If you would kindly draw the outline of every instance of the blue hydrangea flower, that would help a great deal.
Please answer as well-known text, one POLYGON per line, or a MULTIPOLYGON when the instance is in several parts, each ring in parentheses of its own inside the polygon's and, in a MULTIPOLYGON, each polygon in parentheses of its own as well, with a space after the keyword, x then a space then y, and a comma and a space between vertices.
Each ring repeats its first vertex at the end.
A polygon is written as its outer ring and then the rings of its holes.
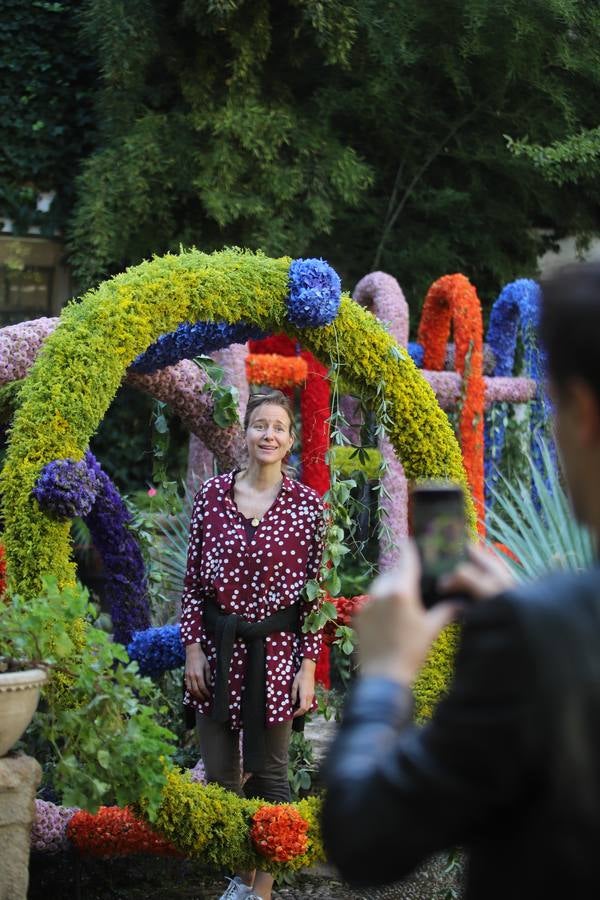
POLYGON ((88 467, 86 460, 77 461, 67 458, 52 461, 45 466, 39 476, 32 492, 42 509, 56 517, 68 519, 88 514, 92 508, 101 485, 96 473, 88 467))
POLYGON ((224 322, 202 322, 192 323, 186 322, 170 333, 161 336, 143 354, 139 355, 130 367, 132 371, 147 374, 157 371, 167 366, 175 364, 183 359, 190 359, 229 346, 233 343, 244 343, 249 340, 265 337, 265 332, 257 327, 243 322, 232 324, 224 322))
MULTIPOLYGON (((539 388, 531 406, 530 424, 532 435, 531 447, 533 458, 541 461, 539 447, 535 435, 546 422, 551 412, 549 401, 543 390, 543 384, 546 362, 544 350, 535 342, 540 315, 541 293, 539 285, 531 279, 519 279, 505 286, 495 302, 491 312, 487 336, 487 342, 494 354, 495 360, 494 376, 513 376, 516 343, 520 336, 524 350, 524 374, 537 382, 539 388)), ((494 490, 498 477, 498 469, 505 441, 505 428, 503 418, 492 426, 491 415, 487 415, 485 431, 485 445, 486 449, 485 470, 486 500, 488 504, 492 503, 494 490)))
POLYGON ((418 343, 414 342, 410 342, 407 349, 413 361, 417 367, 422 368, 423 366, 424 353, 424 349, 422 345, 418 343))
POLYGON ((296 259, 290 264, 289 277, 288 317, 291 323, 299 327, 316 327, 330 324, 335 318, 338 312, 341 298, 341 281, 334 269, 323 259, 296 259))
POLYGON ((127 647, 129 658, 137 661, 142 675, 153 677, 159 677, 164 671, 182 667, 185 661, 185 655, 183 645, 181 641, 179 625, 167 625, 160 627, 149 628, 135 633, 127 647))

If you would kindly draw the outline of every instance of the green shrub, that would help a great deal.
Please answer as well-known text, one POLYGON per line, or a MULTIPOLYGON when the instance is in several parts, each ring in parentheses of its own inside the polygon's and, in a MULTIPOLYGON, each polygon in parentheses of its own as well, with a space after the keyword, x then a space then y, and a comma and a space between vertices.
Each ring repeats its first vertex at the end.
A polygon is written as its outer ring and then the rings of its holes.
POLYGON ((594 563, 595 553, 590 533, 576 522, 563 486, 558 468, 548 441, 539 439, 541 470, 530 460, 530 478, 538 498, 533 500, 529 483, 519 479, 513 484, 505 478, 500 478, 492 509, 488 512, 487 523, 488 540, 493 544, 500 543, 514 554, 516 561, 503 555, 519 579, 537 578, 552 569, 569 569, 577 571, 589 568, 594 563))
POLYGON ((32 724, 34 740, 49 745, 53 759, 52 781, 64 804, 77 806, 94 811, 102 804, 130 805, 142 798, 151 817, 158 807, 165 778, 161 757, 171 757, 175 735, 155 722, 156 711, 163 712, 159 693, 150 679, 139 677, 137 662, 130 662, 124 647, 111 642, 108 634, 92 625, 97 611, 89 601, 87 591, 79 586, 58 589, 55 579, 46 578, 43 593, 32 600, 14 596, 5 604, 0 604, 0 655, 50 665, 50 679, 43 692, 41 704, 32 724))

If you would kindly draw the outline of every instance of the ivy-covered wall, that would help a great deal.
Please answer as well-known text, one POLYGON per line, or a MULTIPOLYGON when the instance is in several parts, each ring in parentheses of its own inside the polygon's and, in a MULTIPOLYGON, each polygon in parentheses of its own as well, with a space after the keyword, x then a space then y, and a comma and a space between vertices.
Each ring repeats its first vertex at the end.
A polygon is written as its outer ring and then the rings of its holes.
POLYGON ((82 40, 78 18, 79 3, 75 0, 48 2, 44 0, 0 0, 0 207, 0 217, 12 219, 14 234, 25 234, 33 225, 48 235, 64 230, 73 199, 73 178, 82 159, 92 149, 94 142, 94 117, 92 100, 96 78, 95 65, 82 40), (55 190, 56 196, 47 212, 36 211, 38 194, 55 190))

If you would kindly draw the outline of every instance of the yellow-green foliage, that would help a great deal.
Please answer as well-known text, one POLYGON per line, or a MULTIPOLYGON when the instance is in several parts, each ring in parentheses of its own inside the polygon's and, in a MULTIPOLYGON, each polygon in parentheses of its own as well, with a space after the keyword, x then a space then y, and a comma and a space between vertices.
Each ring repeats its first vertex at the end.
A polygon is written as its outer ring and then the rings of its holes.
MULTIPOLYGON (((73 708, 73 698, 72 689, 76 679, 76 674, 81 663, 81 654, 87 643, 87 634, 88 624, 83 618, 77 618, 66 625, 66 631, 73 644, 73 649, 70 657, 65 660, 60 668, 56 670, 44 692, 47 702, 52 705, 68 708, 73 708)), ((52 640, 49 645, 52 652, 52 640)))
POLYGON ((306 853, 294 860, 291 865, 295 869, 307 868, 320 862, 325 862, 326 856, 322 841, 320 823, 322 803, 320 797, 310 796, 294 804, 301 816, 309 823, 308 838, 308 845, 306 853))
POLYGON ((307 852, 286 864, 269 861, 255 851, 250 838, 253 814, 266 804, 261 800, 247 800, 214 784, 204 785, 192 782, 189 774, 171 768, 167 773, 162 802, 151 825, 187 856, 200 858, 207 864, 236 871, 258 867, 276 874, 281 871, 311 866, 325 859, 319 825, 320 800, 314 797, 292 804, 309 824, 307 852))
POLYGON ((200 857, 208 863, 233 869, 238 867, 251 869, 255 866, 256 856, 251 844, 249 835, 252 814, 265 802, 245 800, 217 785, 204 785, 192 782, 189 774, 172 769, 167 774, 162 801, 152 826, 167 838, 188 857, 200 857))
POLYGON ((448 687, 452 675, 454 658, 457 646, 459 633, 459 627, 454 624, 445 628, 431 648, 426 661, 413 686, 413 692, 415 703, 415 717, 418 722, 422 723, 431 717, 436 704, 448 687))
POLYGON ((362 448, 362 452, 365 456, 364 461, 361 461, 356 453, 356 448, 348 446, 332 446, 329 451, 332 465, 342 478, 349 477, 354 471, 363 471, 369 480, 375 480, 379 478, 381 474, 380 470, 382 459, 380 451, 375 448, 362 448))

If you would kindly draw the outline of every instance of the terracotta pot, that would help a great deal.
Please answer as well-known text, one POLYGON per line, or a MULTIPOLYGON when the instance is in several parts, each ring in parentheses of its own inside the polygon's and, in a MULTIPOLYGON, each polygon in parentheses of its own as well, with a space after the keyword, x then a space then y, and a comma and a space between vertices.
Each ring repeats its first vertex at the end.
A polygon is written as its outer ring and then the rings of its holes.
POLYGON ((46 671, 39 669, 32 669, 23 671, 0 673, 0 757, 4 757, 21 736, 29 724, 38 705, 40 689, 48 677, 46 671))

